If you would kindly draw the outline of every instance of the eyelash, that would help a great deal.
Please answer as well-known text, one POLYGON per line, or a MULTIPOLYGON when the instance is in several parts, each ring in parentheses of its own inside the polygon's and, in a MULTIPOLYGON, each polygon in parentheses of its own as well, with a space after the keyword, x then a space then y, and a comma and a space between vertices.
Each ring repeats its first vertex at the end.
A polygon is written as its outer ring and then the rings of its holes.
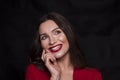
POLYGON ((61 33, 61 31, 55 31, 55 33, 56 35, 61 33))
MULTIPOLYGON (((49 36, 45 35, 41 37, 41 40, 44 40, 49 36)), ((55 31, 55 35, 57 35, 61 33, 61 31, 55 31)))
POLYGON ((43 36, 42 35, 41 40, 44 40, 47 38, 46 34, 45 36, 43 36), (44 38, 45 38, 45 39, 44 39, 44 38))

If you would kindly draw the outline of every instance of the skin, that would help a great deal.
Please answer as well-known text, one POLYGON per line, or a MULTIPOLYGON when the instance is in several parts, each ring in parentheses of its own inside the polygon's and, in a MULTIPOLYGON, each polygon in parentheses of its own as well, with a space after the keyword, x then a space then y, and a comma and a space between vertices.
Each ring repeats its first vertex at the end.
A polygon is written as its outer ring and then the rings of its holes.
POLYGON ((40 23, 39 29, 40 39, 41 45, 43 49, 43 52, 41 58, 44 62, 46 66, 51 74, 51 76, 50 80, 73 80, 73 67, 70 62, 69 53, 69 45, 66 35, 64 33, 55 22, 51 20, 48 20, 46 21, 41 24, 40 23), (55 51, 55 52, 53 51, 57 49, 59 51, 55 51), (61 49, 60 47, 61 45, 61 49), (52 47, 52 51, 51 49, 52 47))

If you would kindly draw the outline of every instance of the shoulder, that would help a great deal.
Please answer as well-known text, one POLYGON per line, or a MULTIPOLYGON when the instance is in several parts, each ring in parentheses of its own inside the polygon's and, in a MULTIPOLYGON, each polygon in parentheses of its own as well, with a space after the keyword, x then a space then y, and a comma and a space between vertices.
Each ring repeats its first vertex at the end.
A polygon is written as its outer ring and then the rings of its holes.
POLYGON ((29 64, 27 67, 26 72, 36 72, 40 70, 33 64, 29 64))
POLYGON ((34 65, 34 64, 30 64, 27 66, 27 70, 33 70, 38 68, 34 65))
POLYGON ((32 64, 29 64, 26 70, 26 72, 39 73, 39 74, 42 73, 47 73, 49 72, 39 69, 36 65, 32 64))
POLYGON ((29 64, 26 69, 26 80, 39 80, 41 78, 43 78, 45 80, 49 78, 49 73, 45 71, 43 71, 38 68, 33 64, 29 64), (33 78, 34 79, 32 79, 32 78, 33 78))
POLYGON ((29 77, 39 75, 41 73, 41 69, 40 71, 34 64, 29 64, 26 69, 26 76, 31 76, 29 77))
POLYGON ((91 73, 98 74, 101 72, 99 70, 95 68, 91 68, 87 67, 88 68, 81 69, 77 69, 78 72, 89 73, 87 74, 91 73))
POLYGON ((88 80, 92 80, 90 79, 95 80, 102 80, 101 72, 97 69, 95 68, 87 68, 81 69, 75 68, 74 74, 75 76, 79 76, 83 78, 91 78, 88 80))

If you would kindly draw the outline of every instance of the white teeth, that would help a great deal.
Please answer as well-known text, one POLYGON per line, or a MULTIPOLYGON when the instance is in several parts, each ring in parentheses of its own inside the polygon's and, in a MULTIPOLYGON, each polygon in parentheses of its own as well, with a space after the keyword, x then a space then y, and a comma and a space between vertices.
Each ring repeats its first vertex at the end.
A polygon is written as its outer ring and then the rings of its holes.
POLYGON ((61 45, 57 46, 53 48, 50 49, 52 50, 57 50, 61 47, 59 46, 61 45))

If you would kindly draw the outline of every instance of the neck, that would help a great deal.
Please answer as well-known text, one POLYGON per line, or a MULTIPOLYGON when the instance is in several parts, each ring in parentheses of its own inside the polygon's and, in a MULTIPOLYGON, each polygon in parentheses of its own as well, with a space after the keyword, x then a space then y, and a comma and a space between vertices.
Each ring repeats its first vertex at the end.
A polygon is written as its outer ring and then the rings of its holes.
POLYGON ((73 68, 73 66, 70 61, 70 57, 69 54, 66 54, 64 57, 58 60, 57 61, 62 71, 69 70, 67 69, 72 70, 73 68))

